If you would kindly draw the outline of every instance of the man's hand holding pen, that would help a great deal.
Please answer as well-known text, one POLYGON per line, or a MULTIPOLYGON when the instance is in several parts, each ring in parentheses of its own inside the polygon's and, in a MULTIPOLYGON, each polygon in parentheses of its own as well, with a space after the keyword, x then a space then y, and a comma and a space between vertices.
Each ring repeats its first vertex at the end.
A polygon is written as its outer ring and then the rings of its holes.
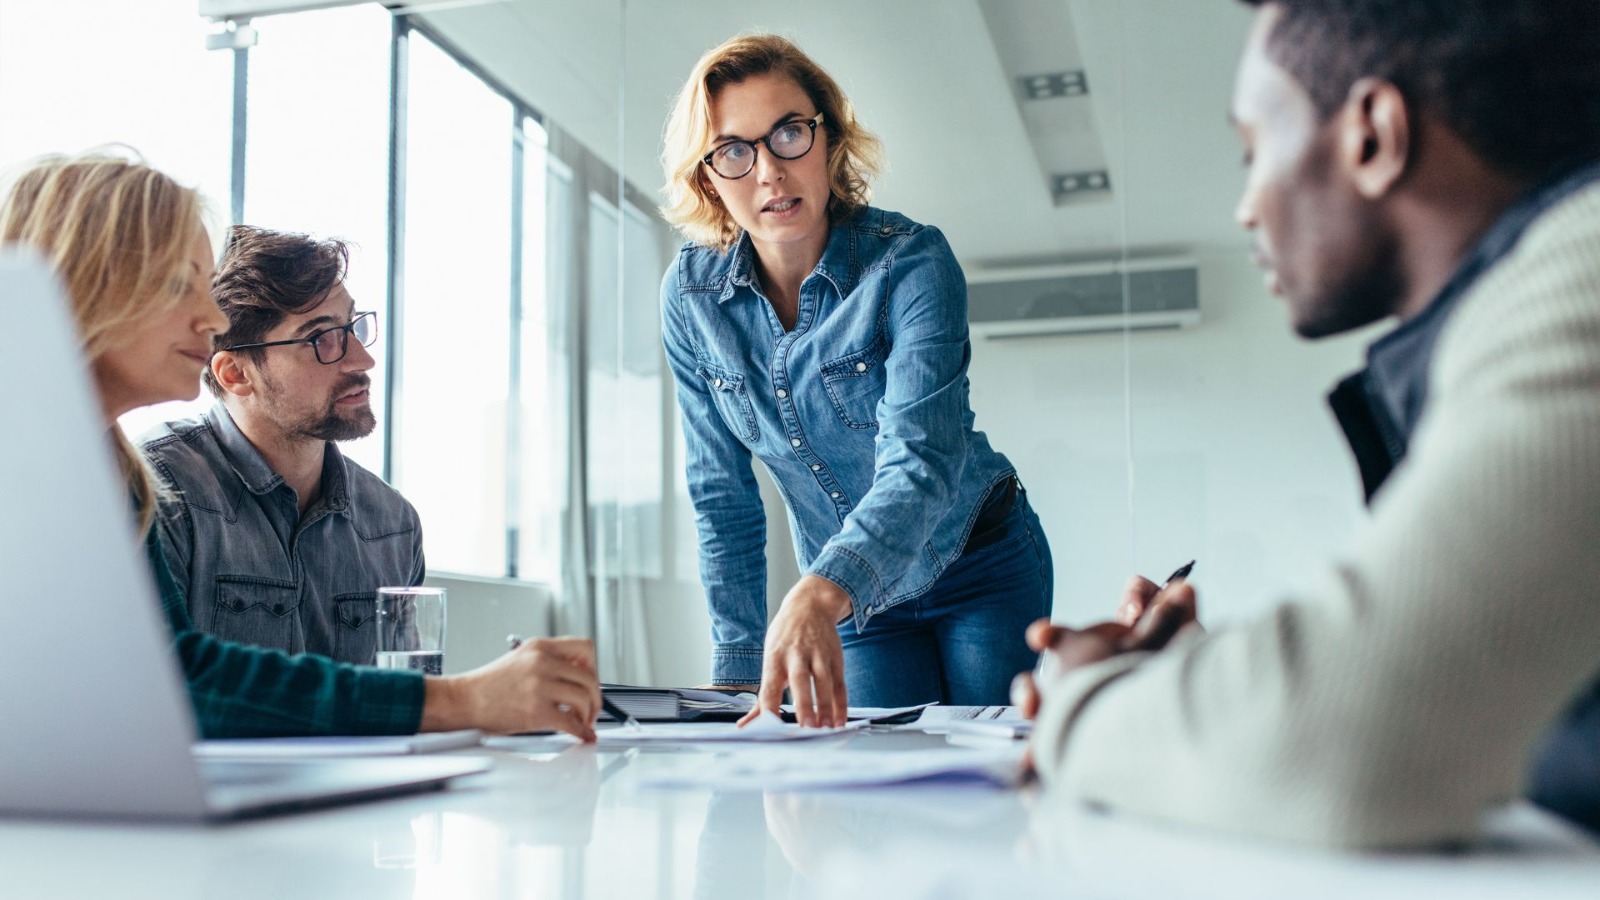
POLYGON ((1026 718, 1035 718, 1041 705, 1040 684, 1068 671, 1126 653, 1162 650, 1184 628, 1199 627, 1196 594, 1186 580, 1190 565, 1176 571, 1163 587, 1141 576, 1134 576, 1126 586, 1114 619, 1079 629, 1053 624, 1047 619, 1038 620, 1029 627, 1026 636, 1029 646, 1042 654, 1038 671, 1020 673, 1012 683, 1012 700, 1026 718))

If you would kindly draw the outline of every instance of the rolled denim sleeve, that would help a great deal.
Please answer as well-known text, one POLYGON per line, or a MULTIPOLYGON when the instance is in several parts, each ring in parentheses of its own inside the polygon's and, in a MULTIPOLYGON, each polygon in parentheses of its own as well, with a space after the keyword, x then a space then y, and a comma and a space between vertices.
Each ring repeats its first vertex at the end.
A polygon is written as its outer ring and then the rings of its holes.
POLYGON ((827 578, 852 595, 854 620, 859 630, 897 594, 895 583, 925 549, 932 530, 953 502, 966 459, 967 372, 970 355, 965 278, 949 245, 937 228, 923 227, 907 237, 891 258, 887 327, 891 348, 885 360, 887 388, 877 406, 878 430, 872 486, 809 567, 807 572, 827 578))
POLYGON ((687 485, 694 508, 699 544, 699 567, 712 624, 711 682, 721 684, 756 684, 761 680, 762 652, 766 627, 766 517, 752 468, 750 450, 725 426, 705 379, 700 373, 694 337, 685 321, 682 305, 692 301, 677 290, 676 267, 668 270, 662 285, 663 345, 676 382, 676 393, 685 437, 687 485))

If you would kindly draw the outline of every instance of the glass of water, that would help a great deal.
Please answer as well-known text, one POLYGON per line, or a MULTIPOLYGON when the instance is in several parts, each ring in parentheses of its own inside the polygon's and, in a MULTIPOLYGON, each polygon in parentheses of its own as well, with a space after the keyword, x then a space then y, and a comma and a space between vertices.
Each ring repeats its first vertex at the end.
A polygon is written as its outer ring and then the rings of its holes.
POLYGON ((376 666, 386 669, 408 669, 430 675, 442 675, 446 628, 446 592, 443 588, 421 587, 381 587, 376 591, 377 623, 378 632, 376 666))

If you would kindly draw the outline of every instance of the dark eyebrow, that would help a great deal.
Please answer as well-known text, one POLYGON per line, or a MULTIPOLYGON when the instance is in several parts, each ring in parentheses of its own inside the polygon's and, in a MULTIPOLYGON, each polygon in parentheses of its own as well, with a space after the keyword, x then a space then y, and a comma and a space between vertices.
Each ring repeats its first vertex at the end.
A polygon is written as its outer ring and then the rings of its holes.
POLYGON ((336 326, 344 323, 339 323, 336 316, 331 315, 323 315, 307 321, 301 324, 293 333, 297 336, 303 336, 323 325, 332 325, 336 326))
MULTIPOLYGON (((804 118, 801 113, 792 111, 787 113, 774 122, 772 126, 768 129, 768 133, 795 119, 804 118)), ((739 136, 727 134, 719 134, 713 138, 713 143, 720 143, 732 140, 747 140, 739 136)))

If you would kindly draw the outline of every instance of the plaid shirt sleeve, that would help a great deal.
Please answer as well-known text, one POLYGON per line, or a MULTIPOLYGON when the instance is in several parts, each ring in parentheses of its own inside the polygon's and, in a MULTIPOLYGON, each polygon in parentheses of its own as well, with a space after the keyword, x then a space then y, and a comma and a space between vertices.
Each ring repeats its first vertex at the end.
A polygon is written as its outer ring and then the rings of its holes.
POLYGON ((199 731, 203 738, 286 736, 412 734, 420 724, 424 695, 424 679, 419 673, 346 665, 312 654, 289 655, 279 651, 224 641, 194 629, 182 595, 164 558, 159 528, 152 528, 145 547, 191 698, 199 731))

